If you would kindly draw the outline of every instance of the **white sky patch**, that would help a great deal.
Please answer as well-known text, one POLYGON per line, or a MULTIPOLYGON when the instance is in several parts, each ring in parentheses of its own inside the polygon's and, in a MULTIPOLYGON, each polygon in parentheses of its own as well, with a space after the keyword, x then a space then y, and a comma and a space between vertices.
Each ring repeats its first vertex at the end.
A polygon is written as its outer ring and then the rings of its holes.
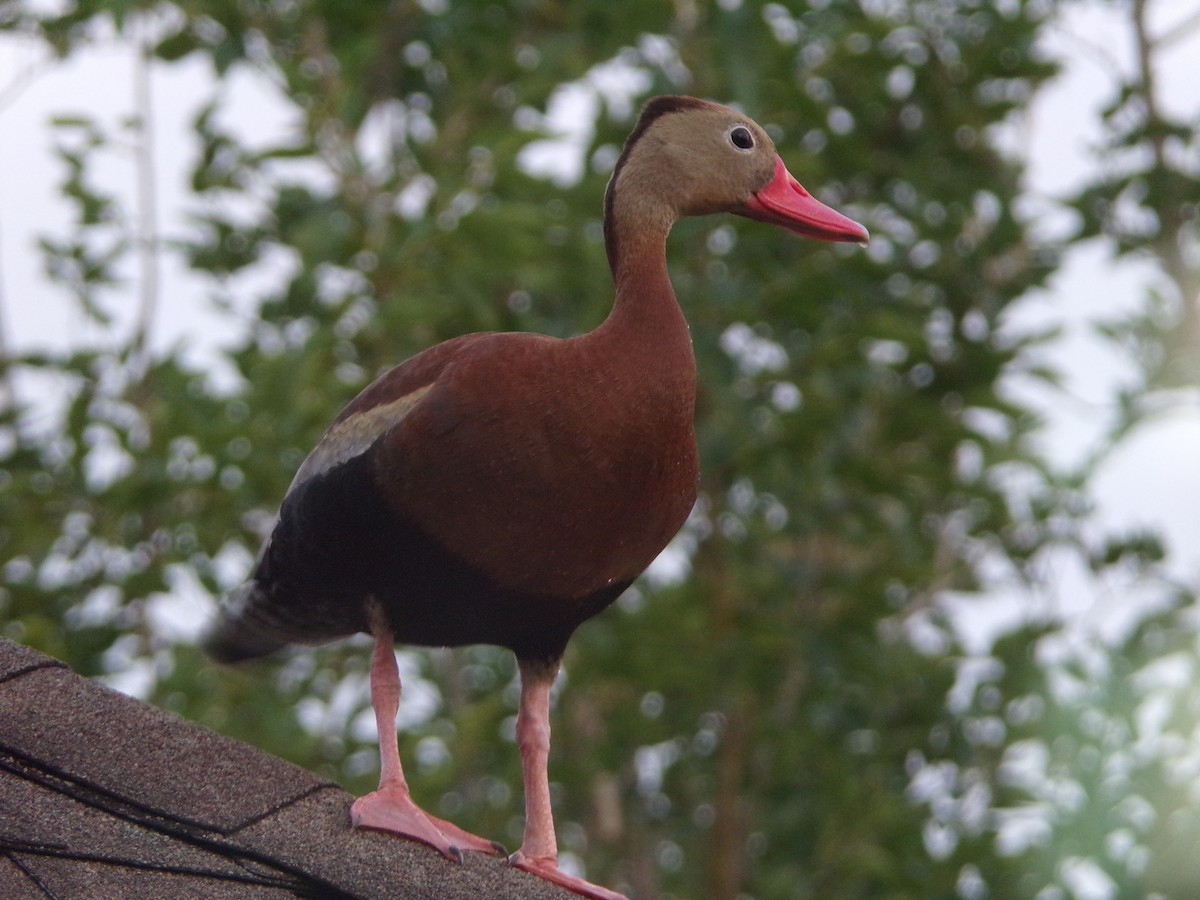
POLYGON ((235 541, 227 541, 213 557, 211 561, 215 577, 222 591, 232 590, 247 579, 255 562, 255 558, 245 546, 235 541))
POLYGON ((1200 520, 1200 392, 1190 399, 1182 396, 1160 416, 1149 420, 1127 437, 1103 463, 1095 476, 1092 489, 1104 500, 1097 517, 1104 526, 1116 531, 1159 530, 1164 537, 1167 552, 1166 569, 1182 581, 1193 584, 1200 583, 1200 541, 1197 534, 1197 524, 1200 520), (1154 465, 1151 473, 1144 469, 1151 459, 1154 465))
POLYGON ((1075 900, 1110 900, 1118 895, 1118 887, 1099 865, 1091 859, 1072 857, 1063 861, 1059 868, 1060 877, 1075 900))
POLYGON ((719 344, 722 350, 738 363, 739 369, 749 377, 768 372, 780 372, 787 368, 788 362, 787 352, 781 344, 761 334, 745 322, 737 322, 728 326, 720 337, 719 344))
POLYGON ((116 691, 138 699, 144 700, 150 696, 159 678, 158 667, 153 659, 128 655, 118 660, 115 656, 109 664, 115 669, 111 673, 101 676, 97 680, 116 691))
POLYGON ((577 183, 583 175, 587 152, 594 138, 596 122, 603 104, 613 116, 623 119, 632 115, 634 99, 645 94, 653 81, 649 70, 633 61, 635 57, 669 68, 678 58, 671 43, 664 39, 645 36, 642 41, 639 54, 621 53, 615 58, 592 67, 581 79, 561 85, 552 93, 545 115, 526 107, 518 112, 518 126, 544 132, 548 137, 528 143, 518 156, 518 165, 529 175, 548 179, 563 187, 577 183))
POLYGON ((150 594, 145 603, 146 621, 155 634, 169 641, 183 643, 197 643, 215 616, 217 607, 214 597, 200 582, 192 568, 181 564, 170 566, 167 572, 169 591, 150 594))
POLYGON ((526 144, 518 156, 518 164, 529 175, 549 179, 557 185, 565 187, 575 183, 582 177, 585 154, 594 134, 594 123, 598 108, 598 100, 593 89, 582 83, 576 82, 559 87, 551 97, 547 114, 531 119, 531 127, 552 136, 526 144))

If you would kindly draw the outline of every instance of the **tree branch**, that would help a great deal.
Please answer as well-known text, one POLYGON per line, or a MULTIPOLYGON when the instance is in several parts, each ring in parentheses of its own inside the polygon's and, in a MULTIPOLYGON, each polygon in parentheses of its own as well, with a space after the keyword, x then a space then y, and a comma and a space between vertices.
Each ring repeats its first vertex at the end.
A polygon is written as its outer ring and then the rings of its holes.
POLYGON ((1187 37, 1200 27, 1200 7, 1165 33, 1154 42, 1156 49, 1161 50, 1187 37))
POLYGON ((139 295, 138 314, 130 345, 131 360, 144 360, 159 301, 160 285, 158 254, 157 191, 156 183, 152 73, 153 42, 149 34, 150 23, 143 23, 143 34, 138 46, 134 72, 134 100, 140 134, 134 146, 134 152, 137 186, 137 217, 135 237, 139 270, 139 295))
POLYGON ((2 248, 2 240, 0 240, 0 413, 16 408, 16 397, 11 370, 11 360, 6 321, 7 299, 5 290, 2 248))
MULTIPOLYGON (((1159 231, 1154 247, 1165 273, 1176 289, 1182 306, 1181 317, 1176 334, 1184 342, 1170 351, 1172 357, 1183 360, 1190 359, 1194 347, 1200 345, 1200 279, 1188 264, 1183 253, 1180 238, 1187 225, 1181 199, 1170 195, 1151 191, 1152 206, 1159 220, 1159 231)), ((1154 158, 1154 171, 1164 178, 1173 170, 1167 152, 1167 121, 1161 111, 1154 68, 1155 54, 1161 51, 1165 39, 1155 41, 1149 32, 1148 17, 1149 0, 1134 0, 1132 20, 1136 44, 1138 72, 1140 80, 1139 90, 1145 111, 1145 125, 1154 158)), ((1175 39, 1200 22, 1200 12, 1172 30, 1170 38, 1175 39)), ((1188 381, 1192 372, 1183 372, 1188 381)), ((1185 369, 1192 368, 1185 362, 1185 369)))

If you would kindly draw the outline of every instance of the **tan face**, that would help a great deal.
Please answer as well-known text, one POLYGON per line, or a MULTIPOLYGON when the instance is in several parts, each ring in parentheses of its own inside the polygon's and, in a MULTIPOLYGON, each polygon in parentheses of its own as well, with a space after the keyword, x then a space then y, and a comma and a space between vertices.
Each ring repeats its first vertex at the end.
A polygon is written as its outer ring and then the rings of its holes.
POLYGON ((706 104, 700 107, 667 114, 653 122, 634 147, 617 185, 618 192, 635 191, 669 205, 679 217, 737 210, 772 180, 776 156, 774 145, 763 129, 749 118, 729 108, 713 104, 706 104))

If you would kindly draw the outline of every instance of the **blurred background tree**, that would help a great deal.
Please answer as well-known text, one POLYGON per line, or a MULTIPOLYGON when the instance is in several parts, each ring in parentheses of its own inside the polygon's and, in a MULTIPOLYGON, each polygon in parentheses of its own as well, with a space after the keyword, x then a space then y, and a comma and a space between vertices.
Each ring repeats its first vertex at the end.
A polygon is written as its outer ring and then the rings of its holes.
MULTIPOLYGON (((245 575, 295 469, 334 413, 380 370, 437 341, 472 330, 521 329, 568 335, 595 327, 612 302, 599 218, 603 187, 642 99, 682 91, 740 105, 770 129, 787 163, 806 185, 871 228, 870 248, 816 245, 728 219, 682 222, 668 249, 676 287, 691 324, 700 372, 701 502, 673 548, 614 608, 580 630, 568 653, 551 766, 563 849, 588 876, 643 897, 1132 897, 1196 885, 1196 589, 1171 575, 1157 534, 1097 530, 1088 486, 1104 454, 1064 472, 1038 449, 1039 416, 1005 387, 1015 379, 1056 389, 1039 348, 1054 336, 1008 328, 1009 310, 1048 278, 1072 241, 1101 240, 1160 263, 1164 281, 1136 317, 1104 326, 1146 375, 1119 398, 1108 450, 1134 431, 1156 390, 1195 388, 1197 121, 1171 121, 1154 102, 1153 38, 1142 1, 1128 8, 1147 65, 1113 90, 1106 176, 1061 204, 1078 211, 1074 233, 1050 242, 1020 210, 1022 163, 998 138, 1055 70, 1037 44, 1061 10, 1054 2, 611 3, 581 2, 106 2, 48 11, 40 3, 0 2, 0 27, 66 60, 101 42, 137 47, 132 116, 116 124, 67 108, 50 123, 71 226, 40 240, 46 275, 101 337, 83 350, 6 355, 0 381, 0 531, 3 633, 158 704, 365 791, 377 774, 361 641, 226 672, 206 663, 186 626, 245 575), (157 73, 198 58, 208 65, 212 93, 196 116, 185 229, 159 226, 152 87, 157 73), (1135 591, 1138 611, 1108 640, 1083 641, 1035 601, 1062 565, 1135 591), (152 339, 173 308, 159 269, 179 266, 240 336, 207 358, 152 339), (981 650, 963 636, 974 602, 1007 589, 1033 598, 1030 615, 981 650), (253 83, 290 124, 253 145, 232 125, 229 109, 253 83), (115 159, 134 173, 118 191, 96 175, 115 159)), ((467 828, 516 845, 520 831, 513 661, 492 647, 403 653, 402 747, 421 801, 467 828)))

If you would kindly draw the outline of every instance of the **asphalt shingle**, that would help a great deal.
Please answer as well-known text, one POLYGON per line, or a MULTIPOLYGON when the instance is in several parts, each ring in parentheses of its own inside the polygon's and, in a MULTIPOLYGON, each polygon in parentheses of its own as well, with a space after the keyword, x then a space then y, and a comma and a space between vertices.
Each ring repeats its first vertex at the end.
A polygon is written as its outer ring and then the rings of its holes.
POLYGON ((349 794, 305 770, 78 676, 54 659, 0 639, 0 897, 235 898, 315 897, 462 898, 565 898, 572 894, 505 865, 502 860, 471 853, 461 866, 423 845, 349 827, 349 794))

